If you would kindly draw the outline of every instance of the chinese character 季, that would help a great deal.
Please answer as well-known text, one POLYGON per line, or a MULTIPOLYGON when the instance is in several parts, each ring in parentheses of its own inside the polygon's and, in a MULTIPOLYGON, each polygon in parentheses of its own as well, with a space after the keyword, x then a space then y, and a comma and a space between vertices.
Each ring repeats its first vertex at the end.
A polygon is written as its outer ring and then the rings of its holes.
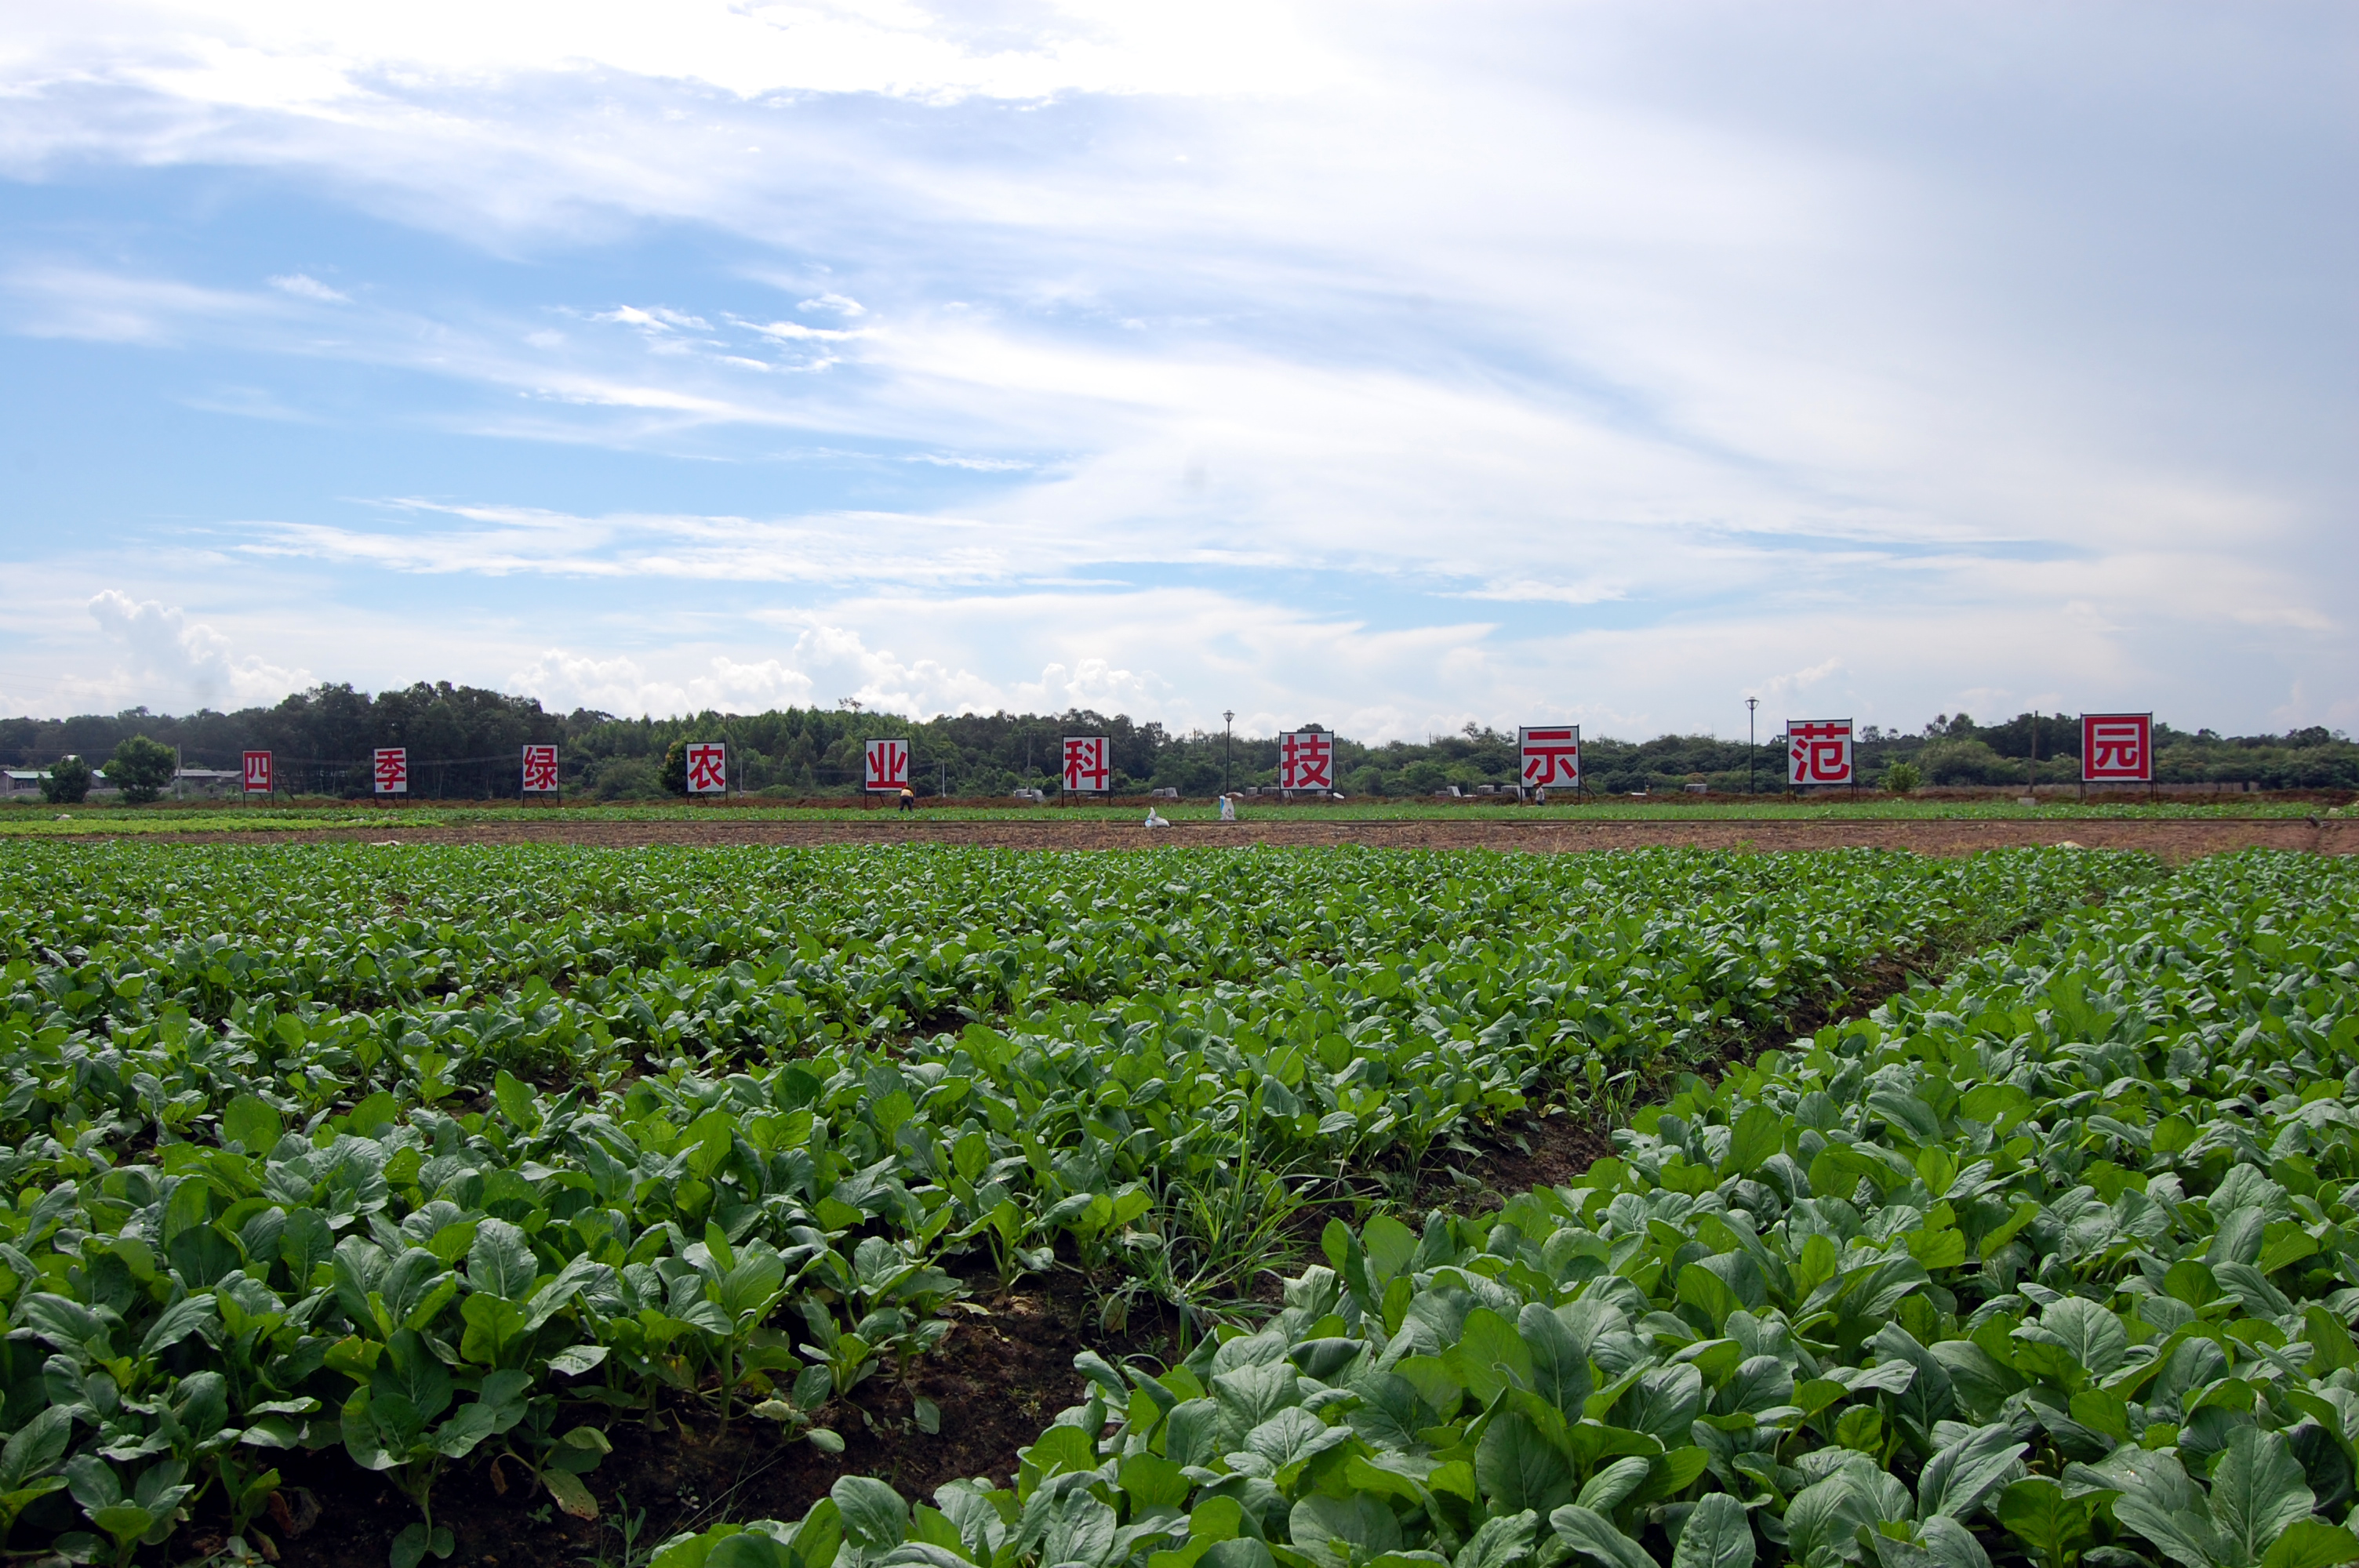
POLYGON ((687 793, 693 795, 725 793, 727 785, 726 748, 723 742, 691 743, 686 750, 687 793))
POLYGON ((1787 727, 1788 756, 1788 786, 1850 784, 1854 782, 1853 756, 1854 721, 1848 719, 1788 720, 1787 727))
POLYGON ((867 791, 898 791, 908 786, 911 748, 906 740, 886 738, 867 740, 864 747, 864 787, 867 791))
POLYGON ((1332 735, 1317 730, 1286 733, 1281 739, 1279 787, 1286 790, 1300 789, 1332 791, 1332 735))
POLYGON ((559 786, 558 748, 553 745, 528 745, 522 748, 522 769, 521 790, 527 793, 555 793, 559 786))
POLYGON ((2152 783, 2151 714, 2132 715, 2082 715, 2082 782, 2152 783))
POLYGON ((244 790, 250 793, 269 793, 273 787, 273 754, 267 751, 247 751, 243 753, 244 790))
POLYGON ((1062 743, 1062 787, 1069 792, 1107 792, 1111 783, 1110 739, 1103 736, 1089 737, 1066 737, 1062 743))
POLYGON ((1528 788, 1578 787, 1581 781, 1579 726, 1524 727, 1519 731, 1520 784, 1528 788))
POLYGON ((408 778, 406 748, 379 748, 374 750, 372 765, 374 794, 408 793, 408 778))

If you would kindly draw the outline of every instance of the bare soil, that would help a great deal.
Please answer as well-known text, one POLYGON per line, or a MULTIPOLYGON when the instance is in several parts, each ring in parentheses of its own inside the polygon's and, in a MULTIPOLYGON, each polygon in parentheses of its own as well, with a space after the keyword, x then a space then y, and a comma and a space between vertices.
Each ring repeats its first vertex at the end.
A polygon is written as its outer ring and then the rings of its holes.
MULTIPOLYGON (((1429 1205, 1453 1202, 1462 1206, 1477 1195, 1493 1206, 1536 1186, 1562 1184, 1583 1175, 1596 1160, 1617 1153, 1611 1136, 1614 1124, 1595 1107, 1546 1103, 1533 1115, 1479 1132, 1471 1141, 1480 1153, 1446 1169, 1420 1197, 1429 1205)), ((1672 1097, 1672 1080, 1688 1072, 1715 1082, 1729 1067, 1748 1063, 1762 1053, 1810 1036, 1829 1023, 1860 1018, 1919 979, 1936 979, 1946 967, 1939 954, 1886 956, 1873 960, 1844 985, 1808 1002, 1778 1025, 1741 1037, 1712 1061, 1674 1068, 1639 1091, 1637 1104, 1658 1104, 1672 1097)))
POLYGON ((1743 852, 1779 852, 1864 846, 1953 857, 1997 848, 2071 843, 2092 849, 2144 850, 2171 862, 2251 847, 2332 853, 2359 852, 2359 821, 2302 818, 1990 820, 1647 821, 1364 819, 1245 821, 1232 825, 1186 822, 1158 829, 1099 821, 965 821, 886 817, 866 821, 788 822, 733 820, 718 813, 711 822, 507 822, 407 827, 392 816, 384 827, 140 836, 144 842, 247 843, 342 841, 492 845, 544 843, 607 848, 865 845, 941 845, 1048 850, 1085 850, 1353 844, 1384 848, 1556 853, 1682 845, 1743 852))
MULTIPOLYGON (((739 1412, 724 1430, 709 1408, 675 1400, 651 1421, 627 1413, 605 1427, 614 1451, 583 1479, 603 1509, 599 1521, 581 1521, 556 1509, 516 1464, 502 1463, 503 1492, 484 1465, 454 1465, 434 1490, 435 1520, 455 1535, 451 1564, 532 1565, 625 1560, 619 1519, 644 1510, 636 1559, 676 1531, 755 1518, 799 1519, 842 1475, 875 1476, 917 1501, 948 1480, 978 1476, 1012 1486, 1016 1454, 1086 1392, 1072 1358, 1083 1347, 1114 1357, 1169 1356, 1169 1336, 1155 1323, 1112 1334, 1097 1325, 1094 1294, 1077 1274, 1062 1271, 1027 1280, 1003 1298, 988 1280, 970 1281, 982 1313, 963 1313, 943 1346, 916 1363, 909 1386, 875 1377, 822 1411, 821 1420, 846 1441, 842 1454, 830 1454, 803 1441, 782 1442, 777 1424, 739 1412), (925 1433, 913 1420, 913 1394, 929 1398, 940 1411, 938 1433, 925 1433)), ((275 1539, 283 1563, 306 1568, 384 1568, 393 1538, 419 1516, 385 1476, 358 1468, 339 1447, 281 1460, 288 1518, 259 1526, 275 1539)), ((582 1417, 605 1425, 607 1413, 584 1405, 582 1417)), ((197 1536, 220 1536, 200 1519, 197 1536)))

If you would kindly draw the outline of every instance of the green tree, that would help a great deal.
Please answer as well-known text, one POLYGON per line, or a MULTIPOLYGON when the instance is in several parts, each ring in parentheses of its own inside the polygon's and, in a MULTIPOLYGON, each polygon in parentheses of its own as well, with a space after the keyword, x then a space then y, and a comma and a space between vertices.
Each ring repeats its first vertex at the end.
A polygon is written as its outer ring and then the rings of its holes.
POLYGON ((660 782, 665 791, 673 795, 685 795, 687 792, 687 741, 682 738, 673 740, 666 750, 660 770, 660 782))
POLYGON ((92 768, 79 757, 70 754, 60 759, 42 778, 41 788, 44 800, 50 804, 81 804, 86 799, 92 782, 92 768))
POLYGON ((118 786, 125 804, 143 805, 155 801, 172 780, 178 768, 174 751, 143 734, 136 734, 121 742, 103 767, 108 780, 118 786))
POLYGON ((1889 793, 1899 795, 1910 795, 1921 785, 1921 776, 1918 768, 1912 762, 1899 762, 1891 764, 1885 771, 1882 777, 1883 788, 1889 793))

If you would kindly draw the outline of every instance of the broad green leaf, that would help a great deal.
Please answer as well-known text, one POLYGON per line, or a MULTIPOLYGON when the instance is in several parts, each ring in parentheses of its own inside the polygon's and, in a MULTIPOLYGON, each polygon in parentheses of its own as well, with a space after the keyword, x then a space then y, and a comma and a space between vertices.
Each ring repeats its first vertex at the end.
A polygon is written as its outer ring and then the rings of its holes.
POLYGON ((1756 1554, 1752 1527, 1743 1504, 1727 1493, 1714 1492, 1698 1500, 1680 1530, 1671 1568, 1751 1568, 1756 1554))
POLYGON ((2283 1434, 2245 1426, 2234 1431, 2212 1472, 2208 1505, 2215 1528, 2246 1563, 2259 1563, 2277 1538, 2297 1521, 2308 1518, 2315 1506, 2314 1497, 2283 1434))
POLYGON ((829 1496, 838 1510, 844 1538, 864 1550, 882 1552, 900 1543, 906 1537, 909 1518, 908 1507, 891 1487, 881 1481, 863 1476, 841 1476, 832 1485, 829 1496))
POLYGON ((538 1098, 531 1088, 503 1069, 496 1076, 495 1081, 495 1098, 503 1116, 514 1126, 527 1133, 538 1130, 541 1118, 538 1098))
POLYGON ((1729 1152, 1721 1168, 1722 1173, 1750 1174, 1783 1148, 1785 1118, 1768 1105, 1754 1104, 1737 1117, 1733 1126, 1729 1152))
POLYGON ((1510 1411, 1492 1421, 1484 1433, 1476 1452, 1475 1469, 1478 1485, 1495 1510, 1516 1511, 1528 1509, 1541 1514, 1572 1500, 1572 1473, 1564 1454, 1547 1440, 1530 1420, 1518 1411, 1510 1411))
POLYGON ((2004 1526, 2051 1568, 2063 1568, 2069 1557, 2077 1552, 2079 1544, 2089 1538, 2089 1525, 2097 1494, 2069 1498, 2061 1486, 2049 1477, 2034 1476, 2011 1484, 1992 1506, 1992 1512, 2004 1526))
POLYGON ((1618 1459, 1596 1471, 1582 1487, 1575 1500, 1578 1505, 1603 1514, 1609 1514, 1645 1483, 1652 1466, 1648 1458, 1631 1456, 1618 1459))
POLYGON ((1633 1541, 1620 1531, 1610 1520, 1591 1509, 1575 1504, 1556 1509, 1548 1516, 1557 1534, 1571 1549, 1603 1568, 1658 1568, 1653 1560, 1633 1541))
POLYGON ((2011 1426, 1996 1424, 1983 1427, 1939 1450, 1927 1463, 1919 1482, 1919 1519, 1925 1519, 1941 1516, 1968 1518, 2011 1471, 2029 1445, 2014 1440, 2011 1426))
POLYGON ((1288 1519, 1288 1540, 1321 1568, 1344 1568, 1354 1560, 1364 1560, 1397 1549, 1402 1543, 1401 1532, 1392 1511, 1380 1498, 1358 1493, 1341 1499, 1315 1492, 1294 1505, 1288 1519))
POLYGON ((1529 1356, 1531 1384, 1535 1392, 1563 1412, 1569 1420, 1578 1420, 1593 1386, 1587 1349, 1556 1313, 1537 1301, 1525 1305, 1516 1321, 1517 1333, 1529 1356))
POLYGON ((471 1290, 520 1303, 530 1295, 537 1271, 530 1244, 521 1228, 503 1219, 489 1217, 480 1223, 468 1252, 467 1275, 471 1290))
POLYGON ((1508 1568, 1529 1555, 1539 1517, 1529 1509, 1485 1519, 1454 1558, 1449 1560, 1450 1568, 1508 1568))
POLYGON ((255 1156, 264 1156, 276 1147, 284 1131, 284 1121, 276 1108, 257 1096, 244 1092, 233 1098, 222 1111, 222 1129, 225 1140, 255 1156))
POLYGON ((2261 1561, 2261 1568, 2332 1568, 2359 1559, 2359 1537, 2348 1529, 2311 1518, 2299 1520, 2287 1527, 2269 1546, 2261 1561))
POLYGON ((1614 1408, 1616 1423, 1654 1435, 1667 1444, 1686 1442, 1690 1425, 1703 1407, 1702 1375, 1690 1364, 1655 1368, 1642 1375, 1614 1408))

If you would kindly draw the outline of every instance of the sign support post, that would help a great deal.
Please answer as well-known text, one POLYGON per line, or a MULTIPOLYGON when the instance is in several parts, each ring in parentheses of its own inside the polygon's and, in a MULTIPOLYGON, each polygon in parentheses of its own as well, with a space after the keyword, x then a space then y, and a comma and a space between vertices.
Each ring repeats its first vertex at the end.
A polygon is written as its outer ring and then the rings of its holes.
POLYGON ((2152 751, 2152 714, 2083 714, 2082 718, 2082 779, 2083 798, 2089 783, 2144 783, 2148 784, 2150 804, 2156 796, 2152 751))

